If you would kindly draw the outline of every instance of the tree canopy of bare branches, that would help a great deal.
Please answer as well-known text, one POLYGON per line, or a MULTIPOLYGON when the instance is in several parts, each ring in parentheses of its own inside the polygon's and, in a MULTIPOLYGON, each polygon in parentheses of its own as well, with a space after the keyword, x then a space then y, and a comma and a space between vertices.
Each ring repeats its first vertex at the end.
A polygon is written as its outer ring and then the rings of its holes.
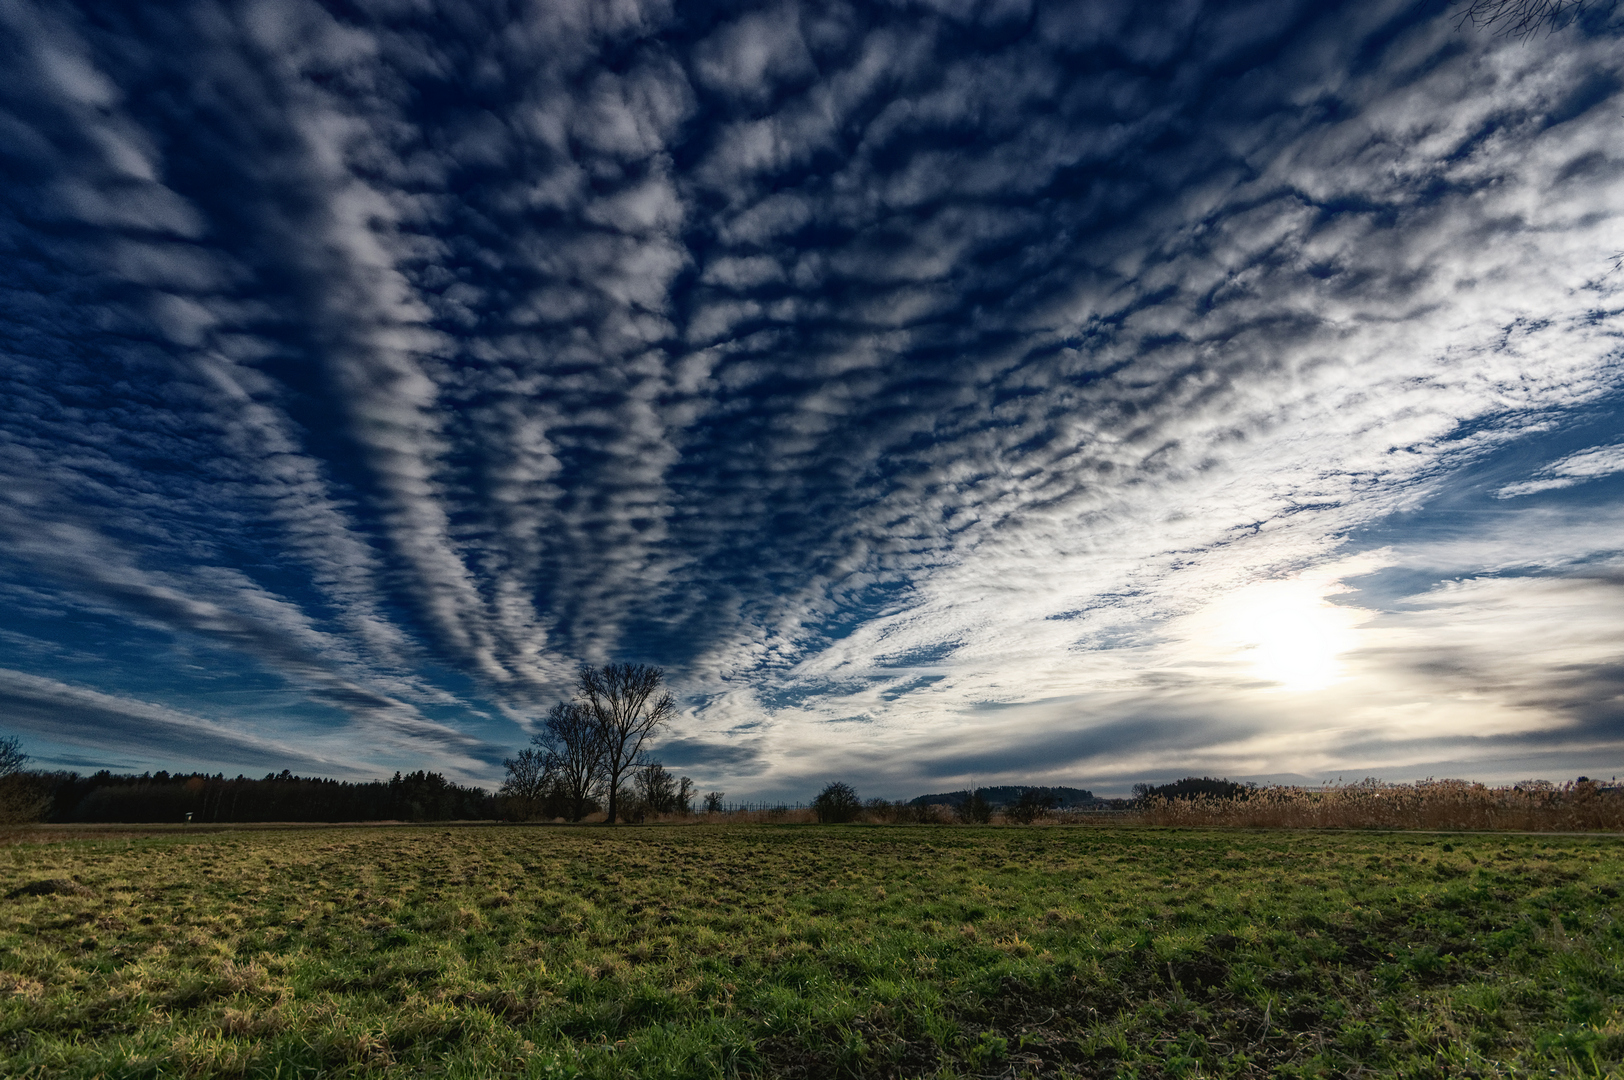
POLYGON ((635 784, 637 795, 643 811, 652 814, 675 814, 686 816, 691 812, 693 793, 693 781, 685 776, 679 778, 668 771, 661 762, 651 760, 638 769, 635 784))
POLYGON ((599 796, 606 780, 603 733, 593 710, 583 700, 555 704, 549 712, 542 728, 531 741, 545 750, 548 774, 567 810, 566 817, 572 821, 579 821, 587 814, 589 804, 599 796))
POLYGON ((1542 31, 1553 33, 1569 25, 1589 12, 1607 11, 1616 6, 1615 0, 1504 0, 1474 0, 1457 12, 1458 25, 1471 24, 1474 28, 1491 30, 1511 37, 1526 38, 1542 31))
POLYGON ((547 753, 534 747, 525 747, 512 758, 504 759, 503 764, 507 771, 507 776, 497 792, 497 797, 505 802, 506 812, 517 811, 517 815, 523 819, 528 819, 542 813, 554 790, 553 778, 548 771, 547 753))
POLYGON ((20 741, 15 737, 0 738, 0 825, 10 825, 37 820, 46 808, 46 801, 36 777, 24 770, 30 757, 22 750, 20 741))
POLYGON ((22 750, 20 740, 13 736, 0 738, 0 778, 9 777, 22 771, 28 760, 28 755, 22 750))
POLYGON ((637 763, 645 744, 658 729, 667 724, 675 713, 675 703, 670 693, 662 689, 663 674, 660 669, 641 664, 609 663, 600 668, 584 667, 579 671, 577 692, 580 703, 589 710, 596 727, 608 800, 606 824, 617 821, 618 797, 625 774, 637 763))

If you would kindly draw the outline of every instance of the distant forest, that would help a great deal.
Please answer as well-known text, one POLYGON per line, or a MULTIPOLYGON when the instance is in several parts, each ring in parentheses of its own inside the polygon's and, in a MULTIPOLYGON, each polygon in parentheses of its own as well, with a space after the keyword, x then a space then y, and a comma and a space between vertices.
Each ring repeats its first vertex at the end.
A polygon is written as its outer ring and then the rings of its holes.
POLYGON ((947 793, 922 795, 909 801, 910 806, 940 805, 957 806, 978 794, 992 808, 1014 805, 1031 792, 1049 800, 1047 805, 1054 808, 1093 806, 1106 800, 1099 800, 1088 790, 1064 786, 1042 787, 1020 785, 984 787, 947 793))
MULTIPOLYGON (((287 771, 258 778, 198 773, 115 774, 105 770, 91 775, 39 772, 27 774, 45 809, 41 820, 51 823, 213 823, 493 820, 529 818, 512 799, 455 783, 434 772, 396 773, 393 779, 357 782, 298 776, 287 771)), ((1006 808, 1039 797, 1043 806, 1056 808, 1101 807, 1125 802, 1096 799, 1090 791, 1071 787, 996 786, 975 789, 987 807, 1006 808)), ((921 796, 907 802, 908 806, 959 806, 972 798, 970 790, 921 796)), ((720 808, 720 792, 712 797, 720 808)))
POLYGON ((434 772, 398 773, 389 781, 351 782, 296 776, 287 771, 257 779, 201 774, 168 774, 119 775, 104 771, 84 777, 73 773, 35 774, 37 784, 48 801, 44 821, 56 823, 88 822, 125 823, 339 822, 377 820, 426 821, 491 819, 497 816, 495 797, 479 788, 463 787, 434 772))

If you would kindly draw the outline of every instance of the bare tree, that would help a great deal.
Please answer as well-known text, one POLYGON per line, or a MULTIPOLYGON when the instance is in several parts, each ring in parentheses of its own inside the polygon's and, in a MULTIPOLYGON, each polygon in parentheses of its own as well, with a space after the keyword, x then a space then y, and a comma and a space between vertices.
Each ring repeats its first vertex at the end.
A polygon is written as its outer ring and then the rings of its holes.
POLYGON ((1478 29, 1491 29, 1508 36, 1525 39, 1543 30, 1552 34, 1584 16, 1586 12, 1610 10, 1616 6, 1616 0, 1473 0, 1456 13, 1458 27, 1467 23, 1478 29))
POLYGON ((28 760, 28 756, 21 748, 20 740, 14 736, 0 738, 0 778, 5 778, 21 773, 28 760))
POLYGON ((655 814, 675 814, 682 816, 690 815, 694 789, 693 781, 687 777, 677 777, 668 771, 660 761, 649 761, 637 767, 635 783, 636 797, 646 811, 655 814))
POLYGON ((703 808, 705 813, 722 813, 725 793, 720 791, 712 791, 703 796, 703 808))
MULTIPOLYGON (((599 720, 594 710, 582 701, 556 703, 549 712, 541 730, 532 736, 532 743, 545 751, 545 771, 562 796, 569 820, 578 822, 587 814, 589 805, 602 791, 606 781, 605 758, 599 720)), ((614 802, 611 795, 611 821, 614 802)))
POLYGON ((966 824, 990 824, 993 809, 991 804, 979 788, 970 792, 964 800, 956 805, 954 809, 955 815, 960 822, 966 824))
POLYGON ((848 823, 856 820, 862 809, 863 805, 856 792, 850 785, 836 781, 828 784, 813 800, 812 806, 820 823, 848 823))
POLYGON ((608 794, 607 824, 616 822, 620 789, 624 775, 638 763, 644 745, 657 730, 669 722, 675 711, 675 702, 670 693, 662 690, 663 672, 651 666, 627 663, 609 663, 600 668, 582 667, 578 679, 578 696, 594 720, 608 794))
POLYGON ((39 778, 28 773, 25 768, 29 758, 23 750, 19 739, 13 736, 0 738, 0 824, 10 825, 39 820, 47 808, 48 800, 40 785, 39 778))
POLYGON ((1029 825, 1036 821, 1039 816, 1052 809, 1058 804, 1058 800, 1052 793, 1040 788, 1028 788, 1023 789, 1015 804, 1006 808, 1006 818, 1014 823, 1029 825))
POLYGON ((548 769, 548 753, 533 747, 525 747, 514 757, 503 761, 507 775, 497 794, 520 819, 531 819, 542 814, 556 785, 556 779, 548 769))
POLYGON ((634 784, 636 799, 643 812, 650 814, 670 813, 675 809, 676 779, 659 761, 645 763, 636 769, 634 784))

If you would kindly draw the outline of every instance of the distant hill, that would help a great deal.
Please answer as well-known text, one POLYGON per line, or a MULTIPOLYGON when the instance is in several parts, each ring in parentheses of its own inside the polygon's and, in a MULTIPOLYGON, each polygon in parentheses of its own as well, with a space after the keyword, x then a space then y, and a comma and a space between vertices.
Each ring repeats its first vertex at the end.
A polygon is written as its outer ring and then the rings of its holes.
POLYGON ((1174 782, 1158 786, 1139 784, 1134 785, 1135 798, 1142 800, 1158 797, 1168 800, 1206 798, 1222 799, 1245 798, 1252 792, 1252 787, 1225 779, 1217 779, 1209 777, 1187 777, 1174 782))
MULTIPOLYGON (((1016 804, 1023 792, 1033 790, 1054 797, 1057 808, 1092 804, 1097 801, 1091 791, 1071 787, 1059 786, 1018 785, 1008 786, 985 787, 977 789, 988 803, 996 807, 1016 804)), ((954 792, 924 795, 910 800, 909 805, 945 805, 956 806, 968 799, 971 793, 968 789, 954 792)))

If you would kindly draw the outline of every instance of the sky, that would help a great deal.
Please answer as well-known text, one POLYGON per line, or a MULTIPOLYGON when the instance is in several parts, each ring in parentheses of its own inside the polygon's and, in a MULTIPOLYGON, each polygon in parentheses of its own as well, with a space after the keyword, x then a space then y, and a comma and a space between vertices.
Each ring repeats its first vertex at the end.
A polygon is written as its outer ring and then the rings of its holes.
POLYGON ((1259 780, 1460 777, 1492 782, 1624 773, 1624 56, 1617 22, 1598 17, 1521 40, 1470 26, 1438 3, 821 2, 718 5, 630 0, 198 0, 79 4, 0 0, 0 721, 43 768, 378 776, 421 767, 490 787, 585 662, 660 665, 681 706, 654 755, 731 799, 804 799, 832 778, 889 798, 998 782, 1070 784, 1109 794, 1191 773, 1259 780))

